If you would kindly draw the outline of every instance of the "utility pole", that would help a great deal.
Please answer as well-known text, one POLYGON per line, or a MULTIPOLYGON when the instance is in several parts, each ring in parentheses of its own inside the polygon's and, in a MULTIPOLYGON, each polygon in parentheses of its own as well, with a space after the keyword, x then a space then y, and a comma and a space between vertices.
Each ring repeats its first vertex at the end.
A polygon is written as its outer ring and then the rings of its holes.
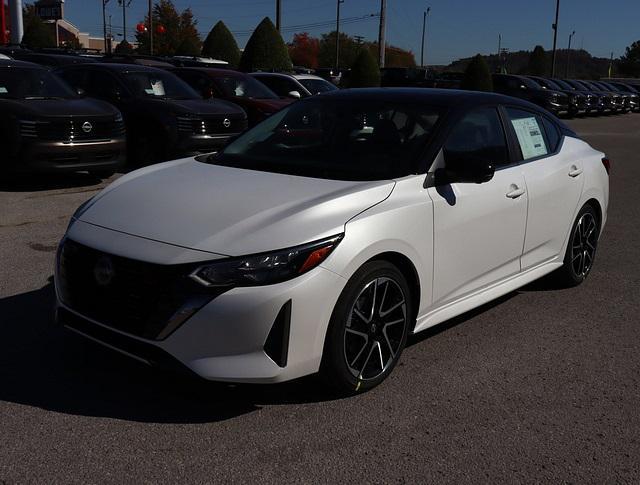
POLYGON ((571 51, 571 47, 572 37, 576 34, 575 29, 569 36, 568 47, 567 54, 566 67, 565 78, 569 78, 570 57, 571 51))
POLYGON ((5 4, 5 0, 0 0, 0 45, 4 45, 7 41, 6 36, 6 27, 5 4))
POLYGON ((421 67, 425 66, 424 60, 425 44, 425 40, 427 21, 428 17, 430 13, 431 7, 428 7, 423 13, 423 25, 422 34, 421 55, 421 67))
POLYGON ((150 55, 154 55, 154 32, 153 25, 154 27, 153 16, 153 11, 152 0, 148 0, 148 8, 149 28, 150 50, 150 55))
POLYGON ((106 4, 107 4, 109 0, 102 0, 102 6, 103 24, 104 46, 104 53, 107 54, 108 52, 107 29, 106 14, 106 4))
POLYGON ((551 72, 551 77, 553 78, 555 77, 556 55, 557 38, 558 24, 559 16, 560 0, 557 0, 556 5, 555 21, 552 26, 554 32, 553 41, 552 59, 551 72))
POLYGON ((127 42, 126 35, 126 14, 127 0, 118 0, 119 3, 122 7, 123 28, 123 42, 127 42))
POLYGON ((339 53, 340 31, 340 6, 345 0, 337 0, 336 21, 336 31, 335 54, 335 65, 336 75, 339 68, 339 53))
POLYGON ((19 45, 21 44, 24 32, 23 19, 22 0, 10 0, 9 5, 11 25, 11 44, 15 45, 19 45))
POLYGON ((385 51, 386 43, 385 39, 386 23, 386 0, 381 0, 380 20, 378 41, 379 45, 379 67, 384 69, 385 63, 385 51))
POLYGON ((279 33, 281 29, 281 15, 282 9, 281 0, 276 0, 276 28, 279 33))

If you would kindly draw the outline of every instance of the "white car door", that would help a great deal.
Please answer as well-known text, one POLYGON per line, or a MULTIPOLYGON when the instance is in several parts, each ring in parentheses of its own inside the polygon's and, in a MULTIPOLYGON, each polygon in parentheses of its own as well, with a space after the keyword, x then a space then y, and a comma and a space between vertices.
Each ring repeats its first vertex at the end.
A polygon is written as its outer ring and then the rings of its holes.
POLYGON ((531 112, 517 108, 506 108, 506 112, 520 146, 523 161, 521 167, 525 180, 528 197, 528 212, 526 234, 522 259, 522 269, 525 270, 558 257, 563 257, 562 250, 566 238, 571 228, 584 181, 582 162, 574 157, 568 150, 561 150, 561 135, 554 123, 546 118, 531 112), (532 134, 535 142, 532 146, 532 134))
POLYGON ((523 176, 519 166, 510 163, 504 129, 496 108, 481 108, 468 113, 456 125, 448 136, 442 151, 444 167, 453 166, 463 160, 470 164, 478 161, 491 162, 497 170, 490 181, 483 183, 452 183, 430 187, 428 191, 433 201, 434 219, 434 251, 433 302, 437 305, 460 299, 469 294, 520 272, 520 261, 524 241, 527 212, 527 195, 523 176))

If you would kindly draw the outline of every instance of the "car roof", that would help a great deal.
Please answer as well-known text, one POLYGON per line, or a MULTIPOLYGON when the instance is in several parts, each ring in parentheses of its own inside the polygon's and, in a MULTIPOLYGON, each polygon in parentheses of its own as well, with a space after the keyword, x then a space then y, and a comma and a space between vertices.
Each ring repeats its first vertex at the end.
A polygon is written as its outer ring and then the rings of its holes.
POLYGON ((171 72, 178 71, 189 71, 200 72, 204 73, 213 77, 230 77, 234 76, 239 77, 246 77, 248 74, 226 68, 217 68, 201 66, 196 67, 176 67, 168 70, 171 72))
POLYGON ((26 68, 39 69, 46 70, 46 68, 42 65, 30 62, 14 60, 10 59, 0 59, 0 67, 19 67, 26 68))
POLYGON ((471 91, 450 89, 416 88, 368 88, 346 89, 328 92, 321 95, 322 99, 333 98, 348 98, 366 101, 403 102, 411 103, 420 102, 446 107, 452 107, 456 105, 465 104, 469 105, 500 104, 517 105, 538 111, 542 111, 539 107, 522 99, 490 92, 471 91))
POLYGON ((295 74, 291 76, 298 80, 305 79, 309 79, 326 81, 325 79, 319 76, 311 74, 295 74))
POLYGON ((61 67, 64 69, 85 68, 90 67, 94 69, 96 68, 116 72, 168 72, 167 70, 138 64, 128 64, 112 63, 86 63, 64 66, 61 67))

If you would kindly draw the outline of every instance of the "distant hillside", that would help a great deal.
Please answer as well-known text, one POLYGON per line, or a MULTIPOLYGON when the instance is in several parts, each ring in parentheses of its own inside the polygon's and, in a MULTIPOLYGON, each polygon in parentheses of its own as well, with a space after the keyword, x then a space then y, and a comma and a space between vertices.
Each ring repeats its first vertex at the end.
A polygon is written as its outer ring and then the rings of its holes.
MULTIPOLYGON (((597 79, 608 76, 609 63, 609 59, 594 57, 585 50, 572 50, 570 56, 570 68, 569 77, 588 79, 597 79)), ((506 60, 505 64, 508 73, 513 74, 527 74, 527 68, 531 51, 518 51, 506 54, 506 60)), ((568 49, 562 49, 557 51, 556 60, 556 73, 557 77, 565 77, 567 55, 568 49)), ((442 69, 445 71, 464 71, 472 58, 458 59, 442 69)), ((487 62, 495 73, 499 70, 500 63, 497 54, 484 56, 487 62)), ((551 56, 551 52, 547 50, 546 55, 550 74, 551 56)), ((614 60, 613 69, 613 74, 615 77, 616 69, 616 60, 614 60)))

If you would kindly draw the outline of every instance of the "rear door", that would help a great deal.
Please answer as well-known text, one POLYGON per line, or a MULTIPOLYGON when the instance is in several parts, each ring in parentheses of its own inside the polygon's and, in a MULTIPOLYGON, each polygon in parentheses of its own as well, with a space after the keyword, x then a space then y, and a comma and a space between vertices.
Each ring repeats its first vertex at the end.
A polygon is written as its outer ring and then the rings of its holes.
POLYGON ((432 187, 427 190, 433 202, 434 220, 434 249, 433 302, 440 305, 462 298, 480 289, 519 273, 525 233, 527 210, 527 195, 522 174, 518 165, 511 163, 505 132, 497 107, 476 109, 466 114, 455 125, 445 141, 442 152, 446 169, 448 159, 468 160, 472 164, 476 159, 491 162, 496 168, 493 178, 487 183, 455 183, 432 187))
POLYGON ((522 259, 522 269, 526 270, 540 264, 562 256, 561 251, 571 227, 584 182, 583 167, 581 160, 562 148, 562 136, 555 122, 545 116, 530 111, 508 106, 505 111, 521 152, 521 169, 525 180, 528 196, 528 210, 526 234, 522 259))

